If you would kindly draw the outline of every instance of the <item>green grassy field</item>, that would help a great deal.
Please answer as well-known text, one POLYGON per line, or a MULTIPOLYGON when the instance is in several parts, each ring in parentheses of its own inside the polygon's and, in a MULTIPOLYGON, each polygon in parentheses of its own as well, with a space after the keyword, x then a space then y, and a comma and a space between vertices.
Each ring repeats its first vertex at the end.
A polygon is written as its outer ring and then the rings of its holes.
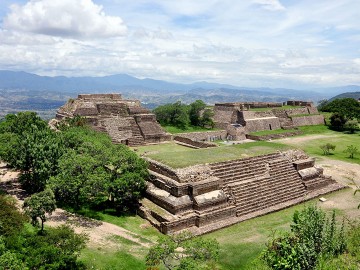
POLYGON ((218 130, 219 129, 212 129, 204 128, 197 126, 189 126, 185 128, 187 129, 183 129, 173 126, 162 126, 165 130, 167 132, 173 134, 183 133, 194 132, 202 132, 218 130))
POLYGON ((283 144, 279 144, 271 142, 255 142, 232 145, 224 145, 214 148, 196 149, 180 146, 174 143, 169 143, 157 145, 138 147, 138 153, 168 165, 174 168, 181 168, 197 164, 201 164, 217 162, 242 158, 265 154, 271 153, 280 150, 288 149, 289 147, 283 144))
POLYGON ((350 134, 343 132, 332 131, 325 126, 309 126, 305 127, 299 127, 304 133, 304 135, 320 135, 303 141, 295 140, 285 140, 281 139, 275 142, 288 145, 292 147, 299 148, 303 150, 311 156, 315 156, 319 158, 324 158, 323 152, 320 147, 322 145, 328 143, 335 145, 336 147, 334 151, 332 151, 331 155, 326 156, 327 158, 345 161, 348 162, 360 164, 360 153, 355 156, 353 159, 349 158, 349 154, 344 152, 347 148, 347 146, 352 145, 356 146, 360 152, 360 133, 350 134))
POLYGON ((249 133, 252 135, 260 136, 274 134, 280 134, 285 133, 298 131, 296 129, 292 129, 286 130, 282 129, 278 129, 276 130, 266 130, 249 133))
POLYGON ((304 108, 301 106, 296 106, 286 105, 281 107, 277 107, 261 108, 251 108, 250 111, 268 111, 274 109, 289 109, 300 108, 304 108))

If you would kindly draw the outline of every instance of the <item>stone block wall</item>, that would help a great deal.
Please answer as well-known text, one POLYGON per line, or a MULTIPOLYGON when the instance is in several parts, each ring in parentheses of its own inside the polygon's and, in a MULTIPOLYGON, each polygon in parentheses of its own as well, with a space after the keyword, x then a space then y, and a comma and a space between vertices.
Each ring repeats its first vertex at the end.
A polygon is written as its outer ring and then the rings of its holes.
POLYGON ((229 124, 227 127, 227 131, 228 135, 227 139, 232 140, 242 140, 246 139, 246 135, 245 137, 246 132, 246 128, 243 126, 238 126, 229 124))
POLYGON ((197 132, 181 133, 180 133, 175 136, 181 136, 179 137, 187 138, 194 141, 213 141, 214 139, 218 139, 222 140, 226 139, 227 133, 227 131, 225 130, 216 130, 214 131, 197 132))
POLYGON ((309 114, 308 108, 304 107, 305 108, 299 108, 287 109, 285 110, 287 115, 290 116, 296 115, 309 114))
POLYGON ((310 115, 308 116, 292 117, 292 119, 293 125, 297 127, 298 126, 315 125, 319 125, 324 124, 324 116, 322 115, 310 115))
POLYGON ((247 133, 255 132, 259 131, 268 130, 273 130, 280 129, 281 127, 279 119, 280 118, 274 117, 270 118, 261 118, 250 120, 246 120, 246 124, 245 129, 247 133))
POLYGON ((309 114, 319 114, 317 107, 307 107, 309 114))
POLYGON ((173 140, 178 142, 183 143, 190 146, 194 148, 204 148, 217 147, 217 145, 210 143, 203 142, 191 140, 191 139, 179 136, 175 136, 173 139, 173 140))

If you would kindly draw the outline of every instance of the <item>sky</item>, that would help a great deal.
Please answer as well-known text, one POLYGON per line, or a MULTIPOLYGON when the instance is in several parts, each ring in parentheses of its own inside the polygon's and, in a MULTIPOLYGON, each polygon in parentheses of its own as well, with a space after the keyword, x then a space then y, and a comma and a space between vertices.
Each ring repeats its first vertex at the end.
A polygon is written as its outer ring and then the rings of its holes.
POLYGON ((197 81, 206 81, 252 87, 283 87, 299 89, 356 84, 360 85, 360 0, 131 0, 0 0, 0 70, 25 71, 41 75, 56 76, 100 76, 124 73, 141 78, 150 78, 183 83, 191 83, 197 81))

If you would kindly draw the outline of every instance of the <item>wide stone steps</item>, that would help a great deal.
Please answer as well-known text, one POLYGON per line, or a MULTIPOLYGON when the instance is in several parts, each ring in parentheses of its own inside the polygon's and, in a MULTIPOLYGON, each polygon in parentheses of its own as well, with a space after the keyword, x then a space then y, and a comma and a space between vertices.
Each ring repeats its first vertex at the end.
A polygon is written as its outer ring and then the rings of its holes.
POLYGON ((276 153, 271 153, 273 154, 262 155, 264 156, 253 157, 241 159, 234 160, 232 161, 228 161, 224 162, 214 163, 210 165, 212 170, 215 171, 225 169, 233 169, 234 165, 245 166, 248 164, 252 164, 263 161, 269 160, 280 157, 280 154, 276 153))
POLYGON ((237 208, 237 213, 236 211, 237 216, 245 215, 246 214, 260 210, 276 205, 282 203, 304 196, 304 193, 301 192, 297 190, 296 190, 292 193, 288 193, 282 196, 274 197, 270 198, 270 199, 258 201, 251 204, 238 205, 237 208))

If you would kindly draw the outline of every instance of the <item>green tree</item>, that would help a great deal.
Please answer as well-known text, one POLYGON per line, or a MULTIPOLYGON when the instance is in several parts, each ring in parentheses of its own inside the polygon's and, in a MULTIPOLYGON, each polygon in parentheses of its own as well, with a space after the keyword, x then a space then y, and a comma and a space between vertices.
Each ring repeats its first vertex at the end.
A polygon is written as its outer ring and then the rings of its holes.
POLYGON ((83 269, 82 264, 77 261, 81 251, 85 246, 88 237, 84 234, 76 234, 72 228, 66 225, 62 225, 54 228, 50 227, 43 234, 27 235, 23 243, 22 254, 23 259, 30 269, 45 269, 68 270, 83 269))
POLYGON ((186 231, 177 235, 169 236, 163 236, 159 237, 157 244, 151 247, 146 257, 146 261, 147 269, 157 269, 161 264, 167 269, 178 270, 203 269, 217 262, 219 257, 219 245, 217 241, 213 239, 206 239, 199 237, 194 237, 186 231))
POLYGON ((351 119, 347 121, 344 126, 345 129, 350 130, 348 131, 352 134, 356 132, 355 131, 359 128, 359 122, 355 119, 351 119))
POLYGON ((354 119, 352 118, 360 119, 360 105, 358 101, 352 98, 343 98, 339 99, 336 99, 330 102, 329 102, 320 109, 323 111, 328 112, 337 113, 343 116, 347 119, 354 119))
POLYGON ((344 152, 349 154, 349 158, 353 159, 355 155, 359 153, 359 151, 357 147, 353 145, 350 145, 346 147, 348 148, 344 150, 344 152))
POLYGON ((27 215, 31 218, 31 222, 33 226, 39 225, 38 219, 42 220, 41 221, 41 233, 44 228, 44 223, 46 220, 46 214, 51 215, 55 211, 56 207, 56 202, 54 194, 51 189, 47 189, 43 191, 35 194, 25 200, 23 206, 26 215, 27 215))
POLYGON ((202 100, 196 100, 196 101, 190 104, 189 107, 190 107, 189 112, 189 117, 191 125, 195 126, 199 126, 202 125, 201 116, 201 112, 205 109, 206 105, 202 100))
POLYGON ((107 178, 105 169, 101 166, 102 164, 95 157, 90 155, 87 153, 77 153, 73 150, 70 150, 59 159, 59 173, 55 176, 50 178, 49 185, 54 192, 58 201, 65 205, 68 205, 79 209, 84 203, 90 203, 94 200, 99 200, 99 196, 106 200, 106 180, 107 178))
POLYGON ((172 125, 180 128, 185 129, 188 124, 190 123, 189 114, 189 109, 187 105, 183 104, 179 101, 172 104, 166 104, 155 108, 153 112, 154 112, 158 121, 163 125, 172 125))
POLYGON ((330 126, 335 130, 336 130, 340 131, 344 129, 344 126, 347 120, 345 118, 342 114, 335 112, 337 113, 333 113, 330 118, 330 126))
POLYGON ((201 119, 201 126, 204 127, 209 127, 214 128, 215 123, 214 123, 213 119, 214 113, 211 109, 205 109, 203 112, 201 119))
POLYGON ((328 143, 327 143, 323 145, 320 145, 320 147, 323 151, 323 154, 326 155, 330 155, 331 151, 334 151, 336 147, 335 145, 328 143))

